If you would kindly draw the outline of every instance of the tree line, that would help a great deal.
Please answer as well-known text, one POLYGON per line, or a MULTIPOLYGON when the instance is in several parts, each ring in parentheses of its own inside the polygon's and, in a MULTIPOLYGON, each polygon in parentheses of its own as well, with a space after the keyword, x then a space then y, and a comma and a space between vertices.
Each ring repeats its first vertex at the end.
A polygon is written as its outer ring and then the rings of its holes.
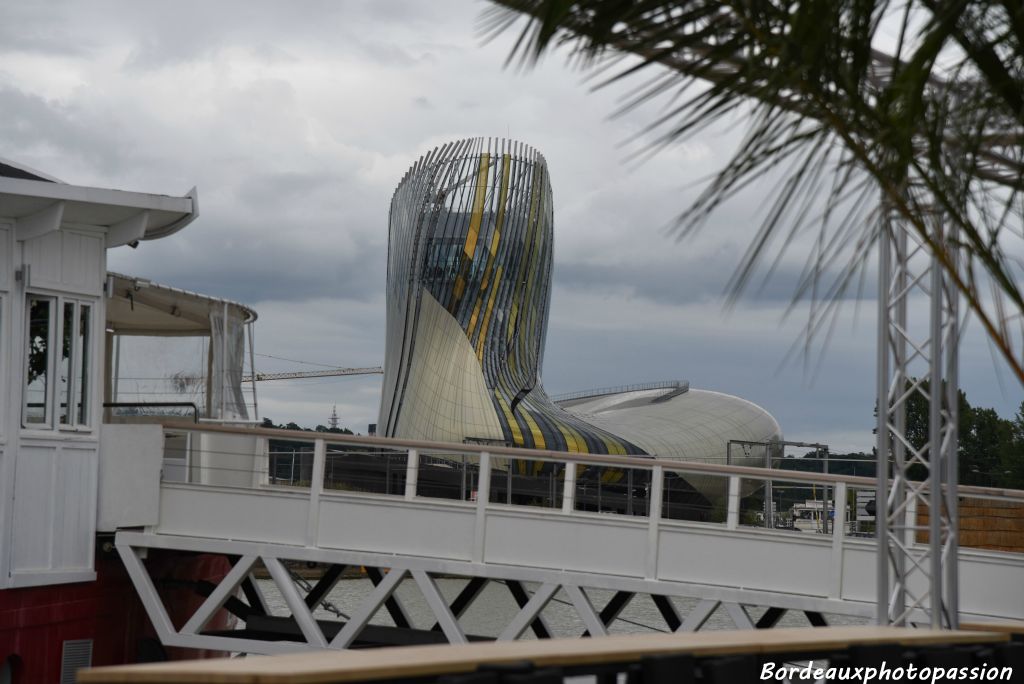
MULTIPOLYGON (((961 389, 958 393, 959 480, 961 484, 1018 489, 1024 489, 1024 400, 1020 405, 1016 414, 1008 419, 1002 417, 992 408, 972 406, 961 389)), ((929 434, 929 403, 920 393, 914 393, 907 402, 906 434, 914 449, 920 449, 927 443, 929 434)), ((829 473, 870 477, 876 477, 876 450, 869 453, 829 454, 829 473)), ((809 452, 802 458, 787 458, 779 465, 783 469, 810 472, 822 472, 824 467, 822 455, 816 452, 809 452)), ((926 477, 925 469, 919 466, 911 469, 910 476, 916 480, 926 477)), ((927 381, 923 388, 927 394, 928 386, 927 381)))

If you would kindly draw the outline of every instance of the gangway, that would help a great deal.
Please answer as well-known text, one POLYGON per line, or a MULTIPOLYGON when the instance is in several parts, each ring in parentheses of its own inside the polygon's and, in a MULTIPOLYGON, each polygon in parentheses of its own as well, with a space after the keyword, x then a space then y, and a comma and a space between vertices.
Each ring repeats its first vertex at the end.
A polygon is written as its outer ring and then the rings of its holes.
MULTIPOLYGON (((165 443, 187 444, 187 463, 178 482, 151 475, 137 479, 138 487, 109 489, 100 504, 116 531, 115 545, 163 645, 263 654, 375 644, 460 643, 485 638, 503 640, 554 635, 544 611, 555 600, 570 604, 583 634, 603 635, 626 605, 644 594, 656 605, 668 631, 696 631, 718 610, 739 627, 771 627, 788 611, 803 612, 812 624, 826 624, 834 615, 871 619, 875 614, 875 540, 848 535, 843 504, 829 535, 756 527, 751 513, 764 505, 755 499, 766 483, 815 484, 835 502, 847 502, 858 489, 874 490, 874 479, 645 458, 574 454, 500 447, 184 423, 138 426, 122 447, 114 436, 101 464, 101 482, 108 467, 158 473, 165 443), (173 624, 144 558, 163 549, 226 556, 232 567, 183 624, 173 624), (518 605, 495 635, 468 634, 460 620, 486 586, 503 584, 518 605), (270 441, 312 441, 314 456, 300 479, 288 485, 270 483, 270 441), (355 606, 326 618, 317 608, 350 567, 364 568, 372 582, 355 606), (430 610, 431 624, 414 624, 395 591, 403 581, 416 586, 430 610), (255 573, 265 570, 290 614, 272 614, 255 573), (223 608, 232 611, 245 626, 233 631, 206 631, 206 624, 223 608), (675 496, 686 482, 698 483, 707 505, 697 511, 675 496), (445 598, 437 583, 440 577, 463 579, 458 596, 445 598), (319 568, 302 590, 292 577, 296 564, 319 568), (392 628, 369 623, 378 610, 391 616, 392 628), (594 489, 604 487, 605 501, 594 506, 594 489), (532 477, 548 486, 526 486, 532 477)), ((960 553, 962 619, 988 622, 1024 618, 1024 596, 1016 591, 1024 564, 1024 554, 965 548, 960 553)), ((1024 505, 1024 492, 962 486, 960 496, 1024 505)), ((928 543, 924 537, 907 535, 907 546, 928 543)))

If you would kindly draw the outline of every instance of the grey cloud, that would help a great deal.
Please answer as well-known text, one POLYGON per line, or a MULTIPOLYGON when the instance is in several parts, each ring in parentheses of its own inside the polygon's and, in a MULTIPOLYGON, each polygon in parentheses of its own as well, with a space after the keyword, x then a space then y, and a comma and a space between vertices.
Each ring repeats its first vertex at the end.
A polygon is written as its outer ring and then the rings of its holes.
POLYGON ((267 42, 260 42, 253 46, 251 52, 252 54, 268 63, 291 63, 296 61, 297 57, 292 53, 277 45, 267 42))
POLYGON ((5 51, 20 51, 44 55, 85 56, 93 53, 101 43, 89 29, 88 23, 81 25, 62 21, 62 15, 73 8, 74 3, 65 0, 61 2, 35 3, 8 2, 0 5, 0 43, 5 51))
MULTIPOLYGON (((37 95, 25 92, 9 86, 0 85, 0 108, 4 113, 3 125, 0 125, 0 147, 9 151, 16 151, 26 147, 37 150, 49 146, 56 148, 80 161, 108 170, 122 166, 133 148, 129 141, 114 135, 118 123, 109 118, 99 119, 94 113, 72 105, 49 101, 37 95)), ((60 178, 60 170, 51 171, 60 178)))
POLYGON ((125 68, 136 71, 153 70, 177 65, 183 62, 196 61, 214 55, 220 45, 212 38, 208 41, 201 40, 201 36, 191 36, 182 40, 165 40, 161 33, 138 39, 124 62, 125 68))
POLYGON ((236 196, 239 200, 258 209, 279 208, 291 204, 306 202, 322 191, 343 188, 345 183, 350 183, 353 179, 340 174, 318 173, 294 171, 284 171, 271 173, 255 174, 249 177, 239 179, 236 196))
POLYGON ((148 277, 157 282, 248 303, 270 300, 301 301, 317 297, 333 297, 340 301, 366 301, 379 294, 384 282, 384 258, 380 245, 357 241, 342 249, 331 245, 331 230, 323 230, 323 244, 318 248, 304 248, 291 243, 286 237, 247 237, 244 231, 224 231, 204 239, 188 239, 187 229, 182 234, 155 243, 142 243, 136 253, 123 248, 111 253, 110 268, 148 277))
POLYGON ((281 54, 288 55, 294 49, 314 49, 343 54, 356 54, 375 63, 406 67, 420 58, 407 48, 422 29, 445 17, 446 3, 400 2, 338 2, 322 1, 300 3, 224 1, 213 3, 194 0, 168 5, 118 5, 118 22, 133 35, 145 37, 137 41, 126 64, 130 68, 139 70, 158 69, 206 59, 229 46, 241 46, 273 59, 281 54), (404 34, 392 40, 364 39, 364 35, 382 22, 386 22, 394 30, 401 28, 404 34), (276 47, 271 53, 265 49, 268 44, 276 47))
MULTIPOLYGON (((757 315, 758 305, 744 305, 727 318, 721 317, 721 301, 709 301, 695 308, 664 308, 663 330, 650 328, 602 332, 599 318, 592 329, 580 329, 559 317, 560 299, 565 293, 556 290, 543 370, 544 387, 553 393, 660 380, 689 380, 693 387, 738 395, 768 409, 779 421, 787 438, 802 440, 824 439, 831 433, 858 433, 863 436, 854 444, 842 444, 842 449, 870 449, 874 397, 872 344, 875 334, 869 321, 849 328, 849 312, 844 319, 844 339, 825 350, 826 358, 816 375, 804 372, 799 354, 790 363, 782 364, 791 346, 802 338, 797 327, 768 326, 751 334, 741 333, 743 320, 757 315), (713 326, 702 325, 693 316, 720 320, 713 326), (851 353, 861 345, 867 354, 851 353)), ((617 316, 616 310, 603 306, 600 295, 572 299, 592 316, 617 316)))
MULTIPOLYGON (((554 281, 563 287, 594 292, 629 292, 635 296, 662 303, 682 303, 707 301, 720 298, 728 293, 730 279, 738 267, 738 260, 735 254, 716 253, 688 256, 684 250, 666 241, 662 250, 653 249, 649 259, 637 258, 612 267, 608 265, 582 262, 555 262, 554 281)), ((777 269, 771 274, 760 272, 741 296, 746 300, 762 302, 787 303, 797 299, 804 273, 797 263, 777 269)), ((877 290, 876 277, 869 269, 865 278, 852 281, 840 296, 840 300, 860 300, 873 297, 877 290)), ((839 277, 834 273, 825 273, 821 279, 823 292, 839 277)), ((807 299, 812 293, 806 292, 798 299, 807 299)))

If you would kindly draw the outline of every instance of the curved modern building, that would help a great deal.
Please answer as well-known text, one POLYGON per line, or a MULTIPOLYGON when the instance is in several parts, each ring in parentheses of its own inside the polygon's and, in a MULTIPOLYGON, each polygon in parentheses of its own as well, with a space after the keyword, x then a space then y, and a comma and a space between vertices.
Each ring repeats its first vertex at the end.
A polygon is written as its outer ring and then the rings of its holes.
POLYGON ((387 333, 383 388, 378 430, 385 436, 461 442, 492 443, 582 453, 650 455, 680 459, 724 461, 729 440, 761 442, 782 438, 779 425, 764 409, 738 398, 676 384, 639 390, 578 396, 556 404, 545 393, 540 378, 550 301, 553 246, 552 190, 544 158, 529 146, 510 141, 476 138, 443 145, 420 158, 405 175, 391 199, 387 287, 387 333))

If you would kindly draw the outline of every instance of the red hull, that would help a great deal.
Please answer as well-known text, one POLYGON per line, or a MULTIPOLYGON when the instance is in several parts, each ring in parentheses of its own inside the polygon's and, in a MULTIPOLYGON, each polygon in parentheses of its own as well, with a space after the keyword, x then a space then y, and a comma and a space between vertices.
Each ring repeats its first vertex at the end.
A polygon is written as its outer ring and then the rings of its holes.
MULTIPOLYGON (((97 580, 93 582, 0 590, 0 669, 7 662, 13 674, 13 684, 43 684, 60 681, 64 641, 92 639, 92 666, 132 663, 147 658, 143 653, 144 643, 149 640, 149 653, 157 652, 153 629, 120 560, 112 557, 96 560, 97 580)), ((180 626, 203 599, 186 582, 199 579, 217 581, 230 569, 227 561, 221 557, 162 554, 147 560, 147 566, 176 626, 180 626)), ((171 649, 170 658, 193 658, 219 654, 171 649)), ((227 617, 223 614, 214 619, 220 627, 226 625, 227 617)))

